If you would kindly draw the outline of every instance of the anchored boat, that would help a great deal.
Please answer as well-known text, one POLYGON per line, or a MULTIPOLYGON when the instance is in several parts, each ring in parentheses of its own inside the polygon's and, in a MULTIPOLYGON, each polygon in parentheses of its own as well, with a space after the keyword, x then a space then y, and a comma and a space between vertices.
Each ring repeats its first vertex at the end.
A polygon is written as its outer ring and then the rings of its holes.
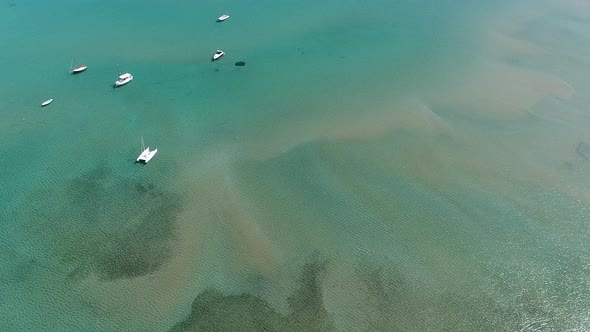
POLYGON ((136 162, 147 164, 154 156, 157 153, 158 149, 150 150, 150 148, 149 147, 145 148, 143 137, 142 138, 141 144, 142 146, 142 151, 138 158, 137 157, 136 162))
POLYGON ((213 57, 211 61, 215 61, 219 59, 220 58, 225 55, 225 54, 226 53, 221 50, 217 50, 213 57))
POLYGON ((44 107, 52 103, 54 99, 49 99, 45 101, 41 104, 41 107, 44 107))
POLYGON ((72 70, 72 74, 78 74, 84 71, 89 67, 85 65, 83 65, 78 67, 77 67, 72 70))
POLYGON ((79 66, 75 68, 73 68, 74 63, 74 59, 72 59, 72 63, 70 69, 71 73, 74 74, 78 74, 87 70, 88 66, 84 65, 79 66))
POLYGON ((133 80, 133 76, 130 73, 126 73, 119 76, 117 81, 115 82, 114 87, 119 87, 124 85, 128 83, 133 80))

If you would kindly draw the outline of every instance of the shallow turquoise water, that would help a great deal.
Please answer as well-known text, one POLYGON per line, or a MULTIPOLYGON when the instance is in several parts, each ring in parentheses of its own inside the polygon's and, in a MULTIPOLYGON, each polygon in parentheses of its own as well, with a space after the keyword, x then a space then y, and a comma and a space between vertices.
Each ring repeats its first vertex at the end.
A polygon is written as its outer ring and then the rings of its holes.
POLYGON ((54 1, 50 3, 18 1, 0 3, 2 90, 0 101, 0 244, 0 326, 6 331, 158 331, 175 330, 383 331, 588 330, 588 181, 590 150, 588 106, 588 9, 582 2, 432 1, 215 1, 54 1), (142 139, 160 151, 148 166, 134 165, 142 139), (114 91, 117 69, 134 73, 134 82, 114 91), (75 77, 67 74, 72 60, 89 65, 88 71, 75 77), (213 64, 209 58, 218 47, 228 54, 213 64), (227 11, 232 18, 218 25, 214 19, 227 11), (56 100, 47 108, 38 107, 48 97, 56 100), (245 68, 232 65, 245 60, 245 68))

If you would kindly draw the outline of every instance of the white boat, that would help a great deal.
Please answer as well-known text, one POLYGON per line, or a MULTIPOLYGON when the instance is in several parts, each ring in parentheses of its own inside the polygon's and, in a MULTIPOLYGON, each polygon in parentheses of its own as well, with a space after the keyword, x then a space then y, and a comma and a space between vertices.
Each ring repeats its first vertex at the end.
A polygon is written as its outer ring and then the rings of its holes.
POLYGON ((45 101, 41 104, 41 107, 44 107, 52 103, 54 99, 49 99, 45 101))
POLYGON ((211 61, 213 61, 217 60, 223 56, 226 55, 224 54, 226 53, 221 50, 217 50, 213 57, 211 61))
POLYGON ((230 17, 229 15, 225 14, 221 16, 217 19, 217 22, 221 22, 224 21, 230 17))
POLYGON ((126 73, 119 76, 117 81, 115 82, 114 87, 118 87, 126 84, 133 80, 133 76, 129 73, 126 73))
POLYGON ((158 149, 150 150, 150 148, 149 147, 145 148, 144 142, 142 136, 142 143, 141 141, 142 147, 142 151, 138 158, 137 158, 136 162, 140 162, 146 164, 153 158, 156 153, 157 153, 158 149))
POLYGON ((72 62, 70 68, 70 70, 72 74, 76 74, 80 73, 84 71, 89 67, 85 65, 83 65, 79 66, 75 68, 73 68, 74 63, 74 59, 72 57, 72 62))
POLYGON ((83 65, 78 67, 77 67, 73 69, 72 70, 72 74, 76 74, 80 73, 84 71, 89 67, 85 65, 83 65))

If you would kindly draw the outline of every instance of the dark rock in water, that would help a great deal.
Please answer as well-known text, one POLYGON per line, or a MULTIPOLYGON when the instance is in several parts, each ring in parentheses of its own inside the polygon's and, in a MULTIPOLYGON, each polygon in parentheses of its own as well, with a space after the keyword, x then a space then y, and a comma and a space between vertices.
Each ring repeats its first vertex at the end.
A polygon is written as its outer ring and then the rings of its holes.
POLYGON ((235 63, 235 66, 245 66, 246 64, 246 63, 242 61, 239 61, 235 63))
POLYGON ((576 149, 576 153, 581 157, 586 160, 590 159, 590 145, 584 142, 580 142, 577 146, 576 149))

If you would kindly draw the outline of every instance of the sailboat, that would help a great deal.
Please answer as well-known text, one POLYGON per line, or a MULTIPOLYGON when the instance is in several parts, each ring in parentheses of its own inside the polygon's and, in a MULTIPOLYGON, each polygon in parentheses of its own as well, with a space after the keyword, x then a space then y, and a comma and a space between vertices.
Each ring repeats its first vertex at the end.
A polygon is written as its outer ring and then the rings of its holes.
POLYGON ((84 71, 89 67, 85 65, 83 65, 79 66, 75 68, 73 68, 74 60, 72 57, 72 63, 70 69, 71 73, 74 74, 78 74, 84 71))
POLYGON ((140 162, 146 164, 153 158, 156 153, 157 153, 158 149, 150 150, 150 148, 149 147, 145 148, 143 137, 142 136, 141 144, 142 148, 141 146, 142 151, 138 158, 137 158, 136 162, 140 162))

